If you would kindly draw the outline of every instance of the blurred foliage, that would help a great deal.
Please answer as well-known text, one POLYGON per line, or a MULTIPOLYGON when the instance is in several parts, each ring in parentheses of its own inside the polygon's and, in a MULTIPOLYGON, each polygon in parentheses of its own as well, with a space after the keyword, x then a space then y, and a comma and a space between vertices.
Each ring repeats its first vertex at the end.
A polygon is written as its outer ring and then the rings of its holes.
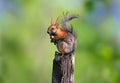
POLYGON ((49 37, 46 32, 47 29, 50 24, 50 19, 53 18, 54 20, 59 16, 61 17, 63 12, 69 11, 69 14, 79 14, 80 18, 70 22, 74 27, 74 31, 76 32, 78 39, 78 43, 76 52, 75 57, 75 83, 120 83, 120 26, 120 1, 118 0, 56 0, 50 0, 52 1, 46 0, 0 0, 0 39, 1 37, 0 46, 0 83, 51 83, 52 67, 52 61, 54 57, 54 52, 56 48, 50 41, 49 37))

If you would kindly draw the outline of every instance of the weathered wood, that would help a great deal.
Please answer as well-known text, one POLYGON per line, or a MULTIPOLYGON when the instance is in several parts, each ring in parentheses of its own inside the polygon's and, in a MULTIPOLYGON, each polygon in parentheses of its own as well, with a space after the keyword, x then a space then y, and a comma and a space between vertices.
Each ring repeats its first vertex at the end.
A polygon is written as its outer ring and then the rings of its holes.
POLYGON ((55 57, 53 61, 53 66, 52 79, 52 83, 74 83, 74 53, 72 53, 65 55, 62 57, 61 58, 61 54, 59 54, 55 53, 55 57))

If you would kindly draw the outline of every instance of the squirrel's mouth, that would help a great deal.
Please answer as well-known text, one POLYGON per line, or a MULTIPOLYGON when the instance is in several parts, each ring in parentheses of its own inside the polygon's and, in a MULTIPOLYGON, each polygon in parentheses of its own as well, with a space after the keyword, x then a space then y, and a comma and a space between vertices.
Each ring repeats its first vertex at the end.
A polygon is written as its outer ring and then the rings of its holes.
POLYGON ((52 33, 49 35, 56 36, 56 33, 52 33))
POLYGON ((56 35, 57 34, 52 32, 50 35, 50 39, 54 39, 56 35))
POLYGON ((57 34, 53 32, 52 32, 48 35, 50 35, 51 42, 55 42, 55 40, 56 42, 55 37, 57 34))

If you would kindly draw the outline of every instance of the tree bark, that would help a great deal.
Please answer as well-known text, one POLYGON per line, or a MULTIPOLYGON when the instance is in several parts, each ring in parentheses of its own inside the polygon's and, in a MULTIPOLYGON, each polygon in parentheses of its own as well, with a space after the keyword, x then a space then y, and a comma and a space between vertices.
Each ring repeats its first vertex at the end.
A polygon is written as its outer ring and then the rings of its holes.
POLYGON ((59 54, 55 53, 55 57, 53 61, 53 65, 52 76, 52 83, 74 83, 74 53, 72 53, 65 55, 62 57, 61 54, 59 54))

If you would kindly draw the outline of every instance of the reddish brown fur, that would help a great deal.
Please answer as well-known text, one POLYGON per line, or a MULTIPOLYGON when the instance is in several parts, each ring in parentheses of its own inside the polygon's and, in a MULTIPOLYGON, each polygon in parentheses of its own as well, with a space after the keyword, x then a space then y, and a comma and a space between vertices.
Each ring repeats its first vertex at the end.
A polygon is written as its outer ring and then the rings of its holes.
POLYGON ((66 34, 67 36, 68 31, 64 30, 59 27, 57 30, 56 34, 58 35, 56 37, 55 35, 55 40, 62 39, 60 38, 65 38, 66 34))

